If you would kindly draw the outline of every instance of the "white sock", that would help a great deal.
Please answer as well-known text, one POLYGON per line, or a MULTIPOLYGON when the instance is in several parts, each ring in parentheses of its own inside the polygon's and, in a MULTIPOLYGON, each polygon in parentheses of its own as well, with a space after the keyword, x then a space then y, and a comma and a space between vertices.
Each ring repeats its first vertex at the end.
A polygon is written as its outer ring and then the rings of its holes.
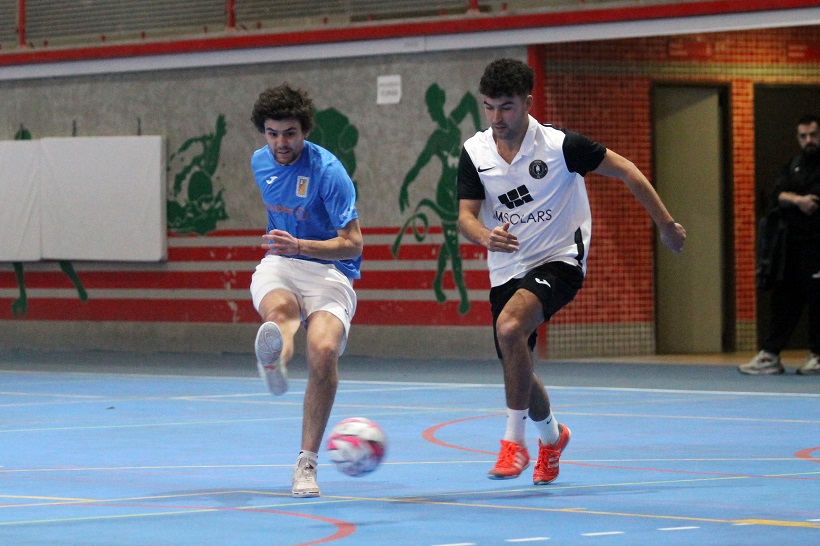
POLYGON ((318 466, 318 453, 302 450, 297 458, 297 463, 299 459, 306 458, 311 465, 315 468, 318 466))
POLYGON ((504 440, 511 441, 521 444, 525 444, 526 440, 526 436, 525 432, 528 410, 515 410, 507 408, 507 422, 504 440))
POLYGON ((549 444, 553 444, 558 441, 559 437, 558 421, 553 415, 551 411, 547 418, 541 421, 533 421, 538 430, 540 439, 543 445, 549 444))

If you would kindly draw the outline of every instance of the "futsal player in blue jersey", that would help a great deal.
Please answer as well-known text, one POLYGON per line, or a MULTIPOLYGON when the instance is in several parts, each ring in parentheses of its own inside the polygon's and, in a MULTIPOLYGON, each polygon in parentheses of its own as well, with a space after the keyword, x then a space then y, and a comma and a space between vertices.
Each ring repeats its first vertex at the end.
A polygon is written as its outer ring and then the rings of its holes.
POLYGON ((272 395, 282 395, 288 390, 287 365, 294 353, 294 337, 301 324, 306 330, 306 351, 308 378, 304 396, 301 447, 292 476, 292 494, 296 497, 313 497, 321 495, 317 480, 318 452, 334 401, 338 383, 338 359, 344 350, 357 301, 352 281, 359 278, 363 241, 357 214, 354 185, 339 160, 328 151, 306 140, 313 126, 314 112, 312 101, 305 91, 284 84, 264 90, 254 105, 251 119, 268 143, 253 154, 250 164, 267 213, 267 229, 262 246, 267 252, 253 274, 250 289, 254 305, 263 322, 257 333, 255 348, 258 369, 272 395))

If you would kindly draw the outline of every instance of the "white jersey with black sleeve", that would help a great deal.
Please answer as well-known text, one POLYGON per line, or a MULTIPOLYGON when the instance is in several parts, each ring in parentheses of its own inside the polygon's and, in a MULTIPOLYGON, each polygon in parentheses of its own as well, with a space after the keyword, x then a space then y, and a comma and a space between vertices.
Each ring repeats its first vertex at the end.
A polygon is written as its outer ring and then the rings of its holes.
POLYGON ((528 128, 519 151, 510 165, 500 155, 490 127, 465 141, 460 160, 458 180, 458 199, 482 200, 481 219, 488 229, 510 223, 510 230, 519 240, 519 250, 513 253, 489 252, 488 259, 491 286, 499 286, 513 278, 520 278, 528 271, 547 262, 561 261, 580 268, 584 275, 591 233, 591 213, 583 176, 598 167, 603 160, 607 148, 581 134, 543 125, 530 116, 528 128))

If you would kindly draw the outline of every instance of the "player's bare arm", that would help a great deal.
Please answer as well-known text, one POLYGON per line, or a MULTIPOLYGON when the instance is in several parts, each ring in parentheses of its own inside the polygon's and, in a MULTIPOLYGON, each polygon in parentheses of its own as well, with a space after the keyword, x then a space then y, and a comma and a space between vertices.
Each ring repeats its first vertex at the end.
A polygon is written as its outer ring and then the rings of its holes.
POLYGON ((285 256, 301 255, 319 259, 328 260, 356 259, 361 255, 363 247, 363 239, 358 219, 353 219, 343 228, 337 231, 337 237, 322 241, 318 240, 298 239, 286 231, 274 229, 262 236, 267 242, 262 244, 261 247, 267 249, 276 255, 285 256))
POLYGON ((686 238, 686 231, 680 224, 676 223, 649 181, 631 161, 608 149, 602 163, 593 172, 621 180, 635 197, 645 208, 660 231, 662 243, 673 252, 680 253, 683 249, 686 238))
POLYGON ((459 203, 458 227, 460 232, 470 241, 485 247, 490 251, 510 253, 517 251, 519 247, 518 239, 515 235, 509 232, 510 222, 506 223, 502 226, 496 226, 491 230, 486 227, 479 218, 481 204, 481 200, 467 200, 461 199, 459 203))

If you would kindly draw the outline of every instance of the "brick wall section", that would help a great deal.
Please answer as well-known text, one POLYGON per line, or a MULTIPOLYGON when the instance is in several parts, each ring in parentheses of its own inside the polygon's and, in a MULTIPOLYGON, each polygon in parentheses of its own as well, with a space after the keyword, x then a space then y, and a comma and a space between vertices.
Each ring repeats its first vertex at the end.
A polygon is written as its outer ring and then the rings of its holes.
MULTIPOLYGON (((756 296, 754 277, 755 202, 753 88, 758 83, 819 84, 820 78, 820 26, 805 27, 543 45, 539 54, 544 62, 544 121, 585 133, 633 161, 647 176, 652 174, 651 115, 651 86, 654 82, 719 84, 730 86, 731 111, 734 230, 735 311, 738 350, 754 350, 756 342, 753 325, 756 317, 756 296)), ((556 317, 555 324, 654 323, 653 260, 654 233, 649 218, 624 187, 593 175, 586 178, 593 212, 593 240, 586 286, 575 302, 556 317)))

